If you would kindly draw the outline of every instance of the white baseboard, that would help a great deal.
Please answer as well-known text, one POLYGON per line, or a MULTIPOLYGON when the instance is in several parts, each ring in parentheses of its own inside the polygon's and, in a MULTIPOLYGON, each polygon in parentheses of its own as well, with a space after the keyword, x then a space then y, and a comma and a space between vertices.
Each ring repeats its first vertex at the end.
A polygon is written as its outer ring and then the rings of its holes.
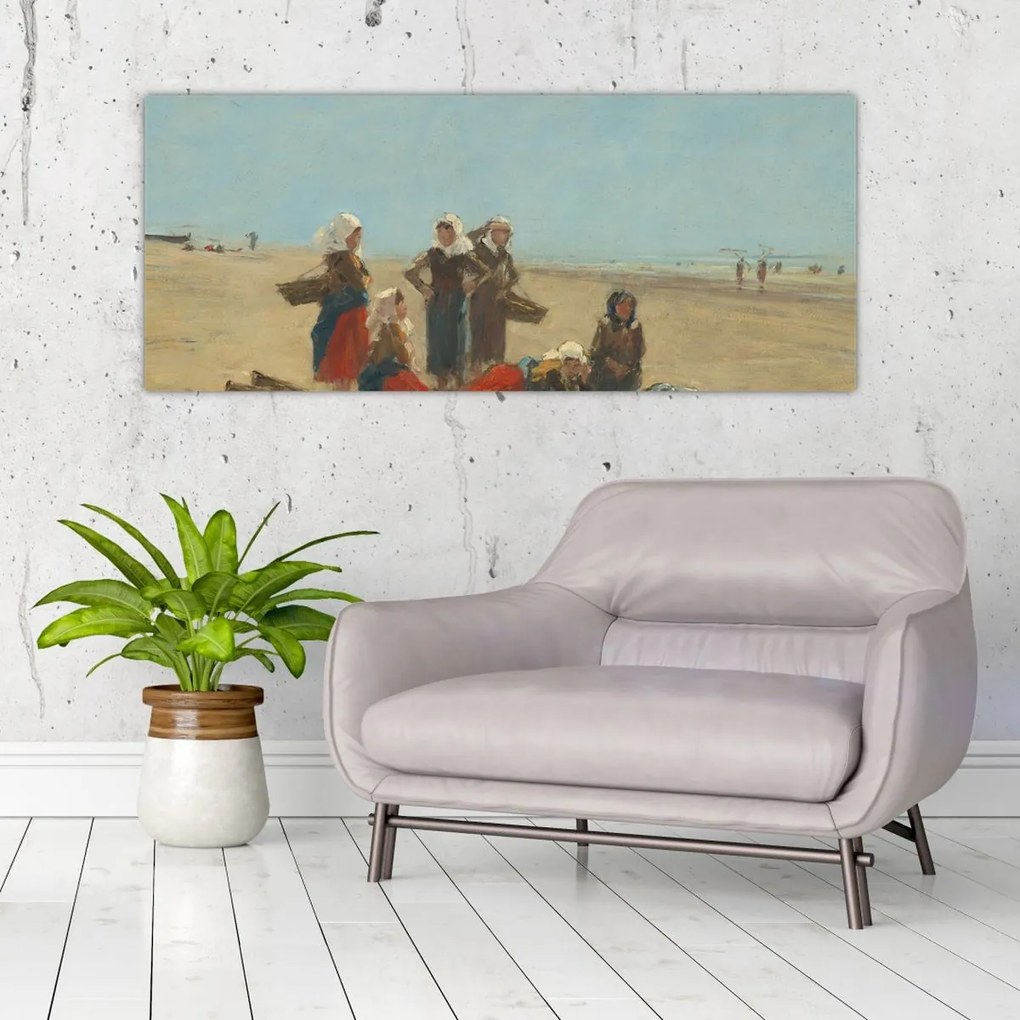
MULTIPOLYGON (((38 743, 0 743, 0 816, 70 816, 127 817, 135 815, 144 742, 107 743, 38 743)), ((272 814, 293 817, 367 815, 372 805, 348 788, 333 764, 323 741, 262 741, 272 814)))
MULTIPOLYGON (((0 816, 126 817, 135 815, 143 743, 0 743, 0 816)), ((263 741, 272 814, 291 817, 358 816, 368 813, 371 805, 348 788, 331 761, 323 741, 263 741)), ((959 771, 943 788, 922 804, 923 813, 932 817, 1020 817, 1020 741, 974 741, 959 771)))
POLYGON ((960 768, 943 788, 924 801, 921 812, 932 817, 1020 817, 1020 741, 984 740, 971 742, 968 752, 960 768))

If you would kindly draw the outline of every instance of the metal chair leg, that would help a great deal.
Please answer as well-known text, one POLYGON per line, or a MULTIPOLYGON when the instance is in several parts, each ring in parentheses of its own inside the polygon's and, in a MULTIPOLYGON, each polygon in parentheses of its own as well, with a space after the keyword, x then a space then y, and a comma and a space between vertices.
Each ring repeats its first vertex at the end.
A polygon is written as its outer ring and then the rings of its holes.
POLYGON ((856 864, 854 841, 849 838, 839 838, 840 859, 849 927, 854 930, 863 929, 864 923, 860 885, 858 876, 859 870, 856 864))
POLYGON ((389 805, 382 803, 377 803, 375 807, 373 825, 373 830, 369 861, 368 882, 373 883, 379 882, 382 876, 386 838, 388 827, 386 823, 389 805))
POLYGON ((924 824, 918 804, 908 809, 908 815, 913 833, 913 837, 923 875, 935 875, 935 868, 928 841, 924 824))
POLYGON ((914 843, 923 874, 931 876, 935 874, 935 868, 919 806, 916 804, 908 809, 909 826, 903 824, 897 820, 890 821, 883 828, 908 841, 914 843))
MULTIPOLYGON (((394 826, 387 824, 384 841, 381 879, 387 880, 392 878, 395 843, 397 830, 394 826)), ((387 818, 395 816, 399 813, 399 805, 390 805, 387 814, 387 818)))
MULTIPOLYGON (((869 926, 873 925, 867 874, 867 869, 858 864, 856 868, 863 924, 869 926)), ((852 840, 854 853, 860 853, 864 851, 863 838, 857 837, 852 840)))
MULTIPOLYGON (((576 829, 580 832, 588 832, 589 828, 588 819, 577 818, 576 821, 576 829)), ((577 846, 580 847, 588 847, 589 843, 586 841, 578 841, 577 846)))

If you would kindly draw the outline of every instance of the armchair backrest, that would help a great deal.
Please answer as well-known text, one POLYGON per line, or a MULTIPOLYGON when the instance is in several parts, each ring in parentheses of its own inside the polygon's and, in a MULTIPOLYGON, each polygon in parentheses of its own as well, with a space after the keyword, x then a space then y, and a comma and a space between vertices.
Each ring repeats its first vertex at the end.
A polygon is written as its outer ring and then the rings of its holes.
POLYGON ((928 481, 909 479, 626 481, 602 486, 582 501, 562 539, 534 579, 564 586, 618 618, 608 631, 602 661, 777 671, 859 679, 869 634, 883 612, 906 595, 928 590, 960 591, 966 578, 964 529, 958 505, 949 490, 928 481))

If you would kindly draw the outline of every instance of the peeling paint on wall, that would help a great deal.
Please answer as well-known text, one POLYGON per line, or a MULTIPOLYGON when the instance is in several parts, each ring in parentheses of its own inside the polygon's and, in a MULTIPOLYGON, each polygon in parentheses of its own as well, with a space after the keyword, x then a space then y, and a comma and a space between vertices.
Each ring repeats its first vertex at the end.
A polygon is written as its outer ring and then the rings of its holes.
POLYGON ((631 0, 630 23, 628 40, 632 51, 632 68, 636 70, 638 65, 638 40, 637 31, 638 13, 637 9, 639 0, 631 0))
POLYGON ((22 126, 21 143, 22 165, 22 202, 23 222, 26 226, 29 221, 30 206, 29 199, 29 187, 32 111, 35 100, 35 66, 37 51, 37 27, 35 7, 35 0, 20 0, 23 18, 26 59, 22 90, 22 126))
POLYGON ((971 14, 959 6, 951 6, 948 11, 949 22, 953 30, 958 36, 963 37, 970 29, 979 16, 971 14))
POLYGON ((468 577, 465 593, 471 594, 475 589, 478 554, 474 544, 474 523, 468 497, 468 484, 466 470, 465 441, 467 434, 466 428, 454 413, 457 399, 455 394, 451 393, 447 398, 444 410, 444 420, 451 433, 454 444, 454 466, 458 481, 457 502, 462 521, 463 544, 468 556, 468 577))
POLYGON ((498 554, 499 540, 498 536, 494 536, 487 540, 486 545, 489 565, 488 570, 488 574, 491 579, 495 579, 497 575, 496 569, 498 561, 498 554))
POLYGON ((474 87, 475 67, 475 56, 469 27, 467 8, 467 0, 457 0, 457 22, 460 33, 464 64, 464 68, 462 84, 465 92, 472 92, 474 87))
POLYGON ((18 617, 22 638, 28 661, 30 676, 37 691, 39 704, 39 717, 44 718, 46 709, 46 703, 45 694, 37 663, 35 652, 35 640, 28 620, 29 598, 29 592, 31 581, 31 552, 29 548, 26 552, 22 586, 18 604, 18 617))
POLYGON ((78 0, 67 0, 65 16, 70 28, 70 51, 73 58, 77 58, 80 52, 81 36, 81 28, 78 13, 78 0))
POLYGON ((917 408, 915 433, 921 436, 928 477, 937 480, 943 476, 945 466, 941 458, 938 454, 935 446, 936 426, 930 414, 923 409, 917 408))

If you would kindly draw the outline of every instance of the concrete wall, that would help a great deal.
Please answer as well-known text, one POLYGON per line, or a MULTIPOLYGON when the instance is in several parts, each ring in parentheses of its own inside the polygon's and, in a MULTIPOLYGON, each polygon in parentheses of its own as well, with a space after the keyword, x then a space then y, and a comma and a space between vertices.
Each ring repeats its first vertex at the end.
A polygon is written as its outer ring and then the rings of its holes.
MULTIPOLYGON (((1020 139, 1013 107, 1020 90, 1020 20, 1014 0, 975 0, 965 8, 937 0, 729 0, 717 3, 674 0, 388 0, 379 26, 367 26, 365 0, 163 0, 0 0, 0 650, 0 741, 139 739, 145 717, 136 692, 158 673, 120 662, 85 682, 83 670, 103 654, 103 643, 35 653, 33 638, 52 614, 27 608, 42 592, 77 576, 102 576, 99 558, 55 522, 86 500, 120 510, 169 541, 171 531, 157 491, 185 494, 203 512, 227 504, 250 527, 275 498, 285 502, 264 547, 275 552, 337 526, 376 526, 383 537, 349 544, 341 554, 350 588, 372 599, 480 591, 524 580, 547 552, 578 499, 597 483, 622 476, 920 475, 943 479, 958 492, 969 523, 982 681, 976 737, 1020 737, 1018 542, 1017 254, 1020 235, 1020 139), (215 91, 494 91, 850 91, 860 99, 859 389, 850 395, 605 395, 577 400, 479 395, 151 395, 141 391, 141 99, 146 92, 215 91)), ((301 681, 269 679, 262 733, 277 739, 320 738, 318 653, 301 681)))

